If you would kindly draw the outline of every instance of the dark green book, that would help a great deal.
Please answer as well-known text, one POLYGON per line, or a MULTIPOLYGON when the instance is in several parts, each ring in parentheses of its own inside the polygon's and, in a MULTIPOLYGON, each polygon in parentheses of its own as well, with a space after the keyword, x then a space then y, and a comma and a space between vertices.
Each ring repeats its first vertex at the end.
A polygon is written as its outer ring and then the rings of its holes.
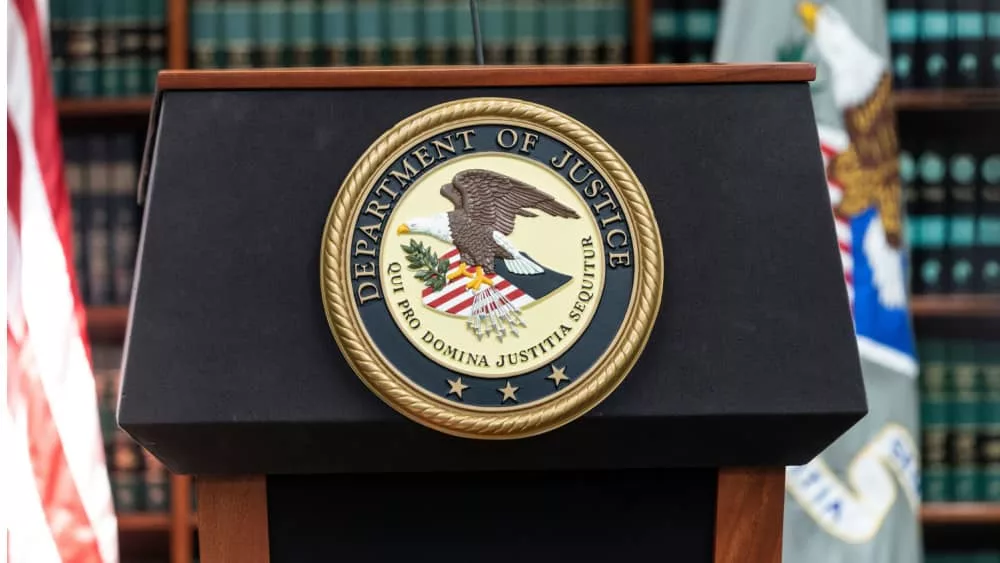
POLYGON ((543 59, 544 64, 564 65, 568 62, 569 46, 569 18, 572 8, 566 0, 546 0, 542 6, 542 17, 543 59))
POLYGON ((480 3, 479 9, 484 48, 484 59, 487 64, 504 64, 508 62, 508 52, 512 46, 511 40, 512 32, 508 20, 509 13, 507 9, 509 2, 494 0, 480 3))
POLYGON ((345 66, 349 65, 348 52, 350 41, 350 17, 348 0, 323 0, 320 10, 321 16, 321 43, 324 54, 320 63, 329 66, 345 66))
POLYGON ((983 496, 980 500, 991 502, 1000 502, 1000 342, 985 342, 980 344, 978 357, 981 367, 984 383, 982 416, 983 422, 979 445, 980 451, 979 456, 983 464, 983 496))
POLYGON ((888 20, 891 48, 894 84, 897 89, 911 89, 917 85, 915 64, 917 53, 917 46, 919 18, 917 8, 918 0, 891 0, 889 4, 888 20))
POLYGON ((946 344, 940 340, 924 340, 919 343, 920 368, 920 398, 923 466, 922 471, 922 499, 927 502, 939 502, 949 500, 951 493, 951 477, 950 450, 948 442, 950 419, 950 387, 946 344))
POLYGON ((979 450, 977 441, 979 436, 981 419, 980 410, 983 396, 981 371, 975 357, 975 344, 970 341, 955 341, 950 343, 948 354, 950 365, 952 388, 951 458, 953 463, 953 475, 951 500, 962 502, 972 502, 982 497, 983 470, 978 458, 979 450))
POLYGON ((422 12, 421 59, 425 64, 436 65, 443 65, 448 63, 448 53, 450 41, 449 20, 449 3, 445 0, 424 0, 422 12))
POLYGON ((684 13, 684 23, 683 28, 686 34, 687 52, 686 62, 695 63, 703 63, 711 61, 717 25, 717 8, 712 0, 689 0, 688 8, 684 13))
POLYGON ((417 46, 419 39, 419 7, 416 0, 397 0, 392 2, 387 11, 389 44, 391 57, 391 65, 413 65, 417 63, 417 46))
POLYGON ((977 161, 971 153, 954 153, 949 160, 948 168, 951 182, 950 189, 950 204, 947 241, 949 272, 948 288, 951 293, 971 293, 977 283, 974 269, 976 238, 976 195, 977 161))
POLYGON ((192 67, 201 69, 217 67, 216 51, 221 48, 220 33, 221 26, 219 1, 215 0, 191 0, 190 8, 191 12, 190 23, 190 43, 192 54, 192 67))
POLYGON ((541 42, 541 13, 540 2, 533 0, 511 0, 513 4, 513 40, 515 45, 514 52, 514 63, 524 65, 538 64, 540 60, 538 49, 541 42))
POLYGON ((979 259, 977 260, 980 291, 988 293, 1000 292, 1000 153, 992 153, 985 156, 980 164, 979 187, 980 192, 979 199, 980 207, 977 223, 977 239, 979 243, 979 259))
POLYGON ((284 4, 280 1, 268 0, 259 0, 256 4, 257 25, 256 30, 257 34, 255 39, 260 53, 260 63, 262 67, 275 68, 287 66, 286 55, 287 47, 290 43, 288 20, 288 13, 284 4))
POLYGON ((68 14, 68 22, 69 32, 67 53, 68 75, 68 96, 76 98, 93 98, 99 96, 98 56, 100 47, 98 40, 98 27, 99 7, 96 0, 74 0, 69 3, 68 14))
POLYGON ((454 52, 452 59, 456 64, 465 65, 471 65, 476 63, 475 44, 470 8, 468 0, 452 0, 449 17, 452 31, 452 44, 454 52))
POLYGON ((574 3, 573 11, 573 24, 572 63, 589 65, 598 63, 598 54, 600 43, 599 31, 600 27, 600 0, 581 0, 574 3))
POLYGON ((946 289, 945 248, 947 233, 947 211, 946 162, 943 154, 938 148, 929 147, 917 159, 917 170, 919 185, 917 190, 921 212, 919 220, 920 232, 918 238, 921 245, 913 250, 914 276, 914 293, 943 293, 946 289))
POLYGON ((385 24, 384 19, 385 13, 383 4, 378 0, 356 0, 354 11, 354 21, 356 33, 356 39, 359 56, 359 64, 363 66, 381 66, 385 64, 384 54, 385 24))
POLYGON ((69 22, 68 18, 69 4, 70 0, 50 0, 49 9, 51 57, 51 73, 53 94, 57 99, 67 95, 67 39, 69 22))
POLYGON ((986 0, 986 31, 987 35, 985 53, 986 61, 983 78, 984 86, 1000 87, 1000 0, 986 0))
POLYGON ((142 510, 144 494, 141 454, 138 446, 123 431, 116 431, 112 448, 113 463, 114 467, 111 474, 112 490, 116 512, 136 512, 142 510))
POLYGON ((89 204, 86 185, 85 166, 87 148, 85 138, 74 135, 67 135, 64 142, 64 168, 65 180, 71 203, 71 214, 73 226, 73 242, 74 264, 80 295, 84 302, 89 304, 90 300, 88 277, 87 240, 89 216, 89 204))
POLYGON ((680 62, 677 56, 679 43, 681 24, 681 15, 676 8, 676 3, 668 0, 654 0, 653 5, 652 20, 653 62, 666 64, 680 62))
POLYGON ((146 21, 145 54, 143 65, 143 92, 148 93, 155 92, 157 75, 166 65, 166 0, 147 0, 147 7, 145 11, 146 21))
POLYGON ((144 491, 143 510, 149 512, 157 512, 161 513, 170 511, 170 484, 169 473, 161 462, 146 450, 142 448, 143 463, 144 467, 143 486, 144 491))
POLYGON ((86 181, 88 193, 88 209, 89 215, 87 221, 89 229, 87 237, 88 281, 91 297, 91 305, 107 305, 113 303, 113 290, 111 281, 110 258, 110 213, 113 206, 110 179, 110 150, 108 140, 104 135, 90 135, 87 139, 86 181))
POLYGON ((252 53, 254 37, 254 29, 255 11, 253 7, 253 3, 248 0, 226 0, 221 4, 222 36, 223 50, 225 54, 225 61, 223 65, 226 68, 249 68, 253 66, 252 53))
POLYGON ((953 0, 951 15, 951 33, 953 44, 953 53, 949 85, 953 87, 966 88, 977 87, 983 83, 984 60, 986 47, 986 31, 985 0, 953 0))
POLYGON ((121 9, 121 25, 119 31, 119 56, 121 60, 121 87, 123 95, 129 97, 138 96, 144 92, 147 81, 144 70, 145 64, 147 11, 148 7, 146 0, 122 0, 121 9))
POLYGON ((920 70, 920 85, 925 88, 941 88, 946 86, 948 77, 949 21, 948 0, 923 0, 920 12, 919 41, 919 50, 921 59, 920 70))
POLYGON ((310 67, 320 64, 317 58, 320 38, 320 26, 319 9, 314 0, 291 0, 289 4, 290 32, 291 36, 292 54, 291 66, 300 67, 310 67))
POLYGON ((113 278, 113 302, 122 305, 128 305, 130 300, 139 228, 139 217, 136 199, 137 167, 137 156, 133 139, 129 134, 117 134, 111 139, 110 152, 110 176, 112 205, 110 218, 111 232, 111 256, 110 267, 113 278))
POLYGON ((917 183, 916 164, 912 153, 904 148, 900 153, 898 159, 901 190, 906 212, 905 231, 905 239, 909 248, 912 249, 920 246, 919 235, 919 200, 917 190, 917 183))
POLYGON ((626 44, 629 32, 628 25, 629 2, 625 0, 604 0, 604 12, 602 20, 602 41, 604 48, 604 57, 602 62, 610 64, 623 64, 627 62, 626 44))

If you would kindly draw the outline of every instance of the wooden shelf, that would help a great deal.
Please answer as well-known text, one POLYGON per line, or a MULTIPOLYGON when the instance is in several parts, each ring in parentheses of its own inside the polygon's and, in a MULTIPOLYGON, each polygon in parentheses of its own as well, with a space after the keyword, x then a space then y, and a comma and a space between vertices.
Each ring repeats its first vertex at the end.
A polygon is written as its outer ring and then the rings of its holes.
POLYGON ((912 297, 911 310, 914 317, 961 317, 1000 318, 1000 295, 920 295, 912 297))
POLYGON ((118 524, 120 532, 126 533, 131 532, 148 532, 152 531, 165 532, 169 532, 171 525, 171 519, 170 514, 166 512, 159 513, 151 513, 135 512, 133 513, 122 513, 118 514, 118 524))
POLYGON ((93 306, 86 309, 88 332, 92 339, 104 341, 124 341, 128 317, 128 306, 93 306))
POLYGON ((969 109, 1000 109, 1000 88, 985 88, 981 89, 950 89, 928 90, 897 90, 894 94, 894 104, 896 109, 902 111, 964 110, 969 109))
POLYGON ((988 525, 993 524, 1000 525, 1000 503, 929 503, 923 505, 921 511, 921 519, 924 524, 969 524, 988 525))
POLYGON ((151 106, 152 97, 144 96, 145 97, 114 99, 64 99, 58 101, 57 106, 60 117, 111 117, 134 116, 148 116, 151 106))

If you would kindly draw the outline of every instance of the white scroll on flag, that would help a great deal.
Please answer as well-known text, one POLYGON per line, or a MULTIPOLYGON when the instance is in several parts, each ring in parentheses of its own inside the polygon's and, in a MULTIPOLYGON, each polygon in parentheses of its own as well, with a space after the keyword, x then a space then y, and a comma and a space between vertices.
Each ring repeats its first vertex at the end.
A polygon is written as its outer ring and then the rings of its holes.
POLYGON ((69 199, 65 184, 56 110, 50 82, 47 3, 30 0, 9 0, 7 10, 7 344, 6 391, 0 459, 6 473, 0 498, 7 521, 5 554, 12 563, 81 563, 117 561, 117 529, 98 418, 97 400, 85 329, 84 309, 78 295, 73 264, 69 199))

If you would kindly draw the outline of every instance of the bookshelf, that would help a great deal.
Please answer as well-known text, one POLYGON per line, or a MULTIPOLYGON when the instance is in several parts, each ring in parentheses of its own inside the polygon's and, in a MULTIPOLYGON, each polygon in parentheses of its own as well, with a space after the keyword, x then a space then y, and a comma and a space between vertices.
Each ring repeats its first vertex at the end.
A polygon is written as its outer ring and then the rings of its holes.
MULTIPOLYGON (((172 474, 170 511, 153 513, 123 513, 118 516, 123 554, 152 554, 157 561, 169 557, 170 563, 190 563, 193 558, 198 519, 191 507, 192 478, 172 474)), ((151 95, 126 98, 61 99, 56 104, 61 121, 70 127, 99 129, 112 122, 136 129, 145 127, 152 102, 151 95)), ((911 309, 919 334, 923 325, 968 324, 968 320, 992 322, 1000 320, 1000 295, 914 295, 911 302, 911 309)), ((895 107, 902 117, 941 111, 961 112, 965 115, 974 115, 974 111, 1000 111, 1000 89, 992 88, 971 89, 911 90, 897 91, 893 94, 895 107)), ((970 503, 927 503, 922 506, 921 517, 924 524, 931 526, 1000 525, 1000 504, 970 503)), ((165 0, 167 17, 166 36, 166 69, 176 70, 188 69, 190 0, 165 0)), ((653 63, 652 0, 629 0, 628 60, 636 65, 653 63)), ((127 305, 87 307, 88 330, 92 341, 122 344, 125 337, 129 314, 127 305)))

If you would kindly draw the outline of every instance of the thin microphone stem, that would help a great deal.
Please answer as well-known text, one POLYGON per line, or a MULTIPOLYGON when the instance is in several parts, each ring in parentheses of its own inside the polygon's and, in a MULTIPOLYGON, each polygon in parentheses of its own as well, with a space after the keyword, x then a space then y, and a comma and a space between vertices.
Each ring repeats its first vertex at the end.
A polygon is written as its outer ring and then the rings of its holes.
POLYGON ((480 29, 480 25, 478 9, 478 2, 475 0, 469 0, 471 14, 474 40, 477 65, 484 65, 484 58, 482 38, 480 29))

